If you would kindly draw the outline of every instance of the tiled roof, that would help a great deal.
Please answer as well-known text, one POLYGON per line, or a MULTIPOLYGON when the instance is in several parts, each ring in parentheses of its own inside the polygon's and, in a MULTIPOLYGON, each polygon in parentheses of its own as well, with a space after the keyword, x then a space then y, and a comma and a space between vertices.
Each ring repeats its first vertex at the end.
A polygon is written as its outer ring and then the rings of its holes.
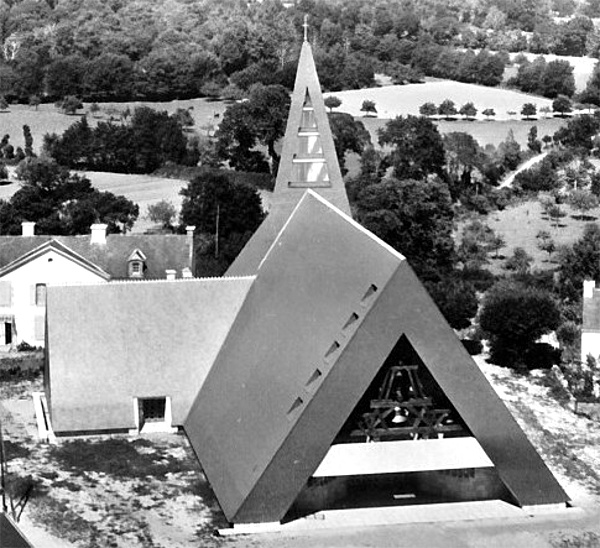
POLYGON ((175 269, 179 273, 186 267, 193 269, 191 261, 191 249, 186 235, 107 235, 105 244, 91 244, 90 235, 76 236, 45 236, 41 235, 29 237, 17 236, 0 236, 0 269, 51 240, 56 240, 110 274, 112 278, 128 278, 128 259, 133 251, 137 249, 147 257, 146 264, 145 279, 156 279, 165 278, 165 269, 175 269))
POLYGON ((583 299, 583 315, 582 330, 588 332, 600 332, 600 289, 594 289, 592 297, 583 299))

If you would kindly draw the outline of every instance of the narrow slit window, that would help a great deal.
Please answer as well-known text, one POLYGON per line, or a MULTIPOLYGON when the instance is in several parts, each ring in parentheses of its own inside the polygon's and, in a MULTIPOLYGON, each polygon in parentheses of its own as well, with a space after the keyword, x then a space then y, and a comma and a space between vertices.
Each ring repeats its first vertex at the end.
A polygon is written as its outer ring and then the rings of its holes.
POLYGON ((351 326, 352 325, 357 321, 358 321, 359 317, 357 313, 353 312, 350 316, 346 322, 343 327, 344 330, 351 326))
POLYGON ((376 285, 372 284, 370 286, 364 295, 362 299, 362 303, 368 300, 376 293, 378 289, 376 285))
POLYGON ((303 402, 302 398, 299 397, 298 396, 292 404, 287 414, 289 415, 291 414, 301 406, 302 406, 303 402))
POLYGON ((330 356, 334 353, 340 348, 340 344, 336 341, 335 340, 328 350, 325 355, 325 359, 326 358, 330 356))
POLYGON ((321 378, 323 374, 320 369, 317 368, 310 377, 305 385, 309 386, 315 382, 320 378, 321 378))

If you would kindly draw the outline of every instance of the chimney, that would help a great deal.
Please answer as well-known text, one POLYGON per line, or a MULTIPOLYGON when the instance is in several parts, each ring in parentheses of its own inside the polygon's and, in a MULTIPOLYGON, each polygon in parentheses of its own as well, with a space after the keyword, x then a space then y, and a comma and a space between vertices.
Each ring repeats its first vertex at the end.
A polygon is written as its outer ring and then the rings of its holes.
POLYGON ((166 279, 170 281, 175 280, 176 278, 176 270, 174 269, 166 269, 166 279))
POLYGON ((187 239, 188 251, 188 267, 193 270, 194 264, 194 232, 197 226, 193 225, 187 225, 186 228, 187 239))
POLYGON ((586 298, 591 298, 593 297, 593 293, 596 285, 594 280, 584 280, 583 285, 583 297, 586 298))
POLYGON ((93 244, 97 244, 102 245, 106 244, 106 235, 107 225, 105 224, 100 223, 91 225, 91 238, 90 242, 93 244))
POLYGON ((30 222, 24 221, 20 224, 22 224, 22 236, 27 237, 31 237, 35 235, 35 222, 30 222))
POLYGON ((182 278, 187 279, 191 279, 193 276, 191 269, 188 267, 186 267, 182 269, 182 278))

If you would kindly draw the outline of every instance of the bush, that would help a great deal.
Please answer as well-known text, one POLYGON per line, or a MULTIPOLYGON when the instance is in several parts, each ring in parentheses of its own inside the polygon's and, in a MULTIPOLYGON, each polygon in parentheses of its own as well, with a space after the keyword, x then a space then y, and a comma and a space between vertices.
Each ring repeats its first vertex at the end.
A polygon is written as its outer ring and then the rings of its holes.
POLYGON ((463 345, 470 355, 480 355, 483 350, 483 345, 481 341, 469 339, 462 339, 461 341, 463 345))

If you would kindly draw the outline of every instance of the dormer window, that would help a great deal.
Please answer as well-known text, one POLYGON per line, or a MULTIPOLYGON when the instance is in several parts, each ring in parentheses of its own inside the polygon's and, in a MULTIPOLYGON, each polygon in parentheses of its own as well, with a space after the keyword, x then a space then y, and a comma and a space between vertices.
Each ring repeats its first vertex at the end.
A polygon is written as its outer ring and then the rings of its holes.
POLYGON ((144 272, 146 269, 146 257, 139 249, 135 249, 131 254, 128 259, 128 276, 131 278, 144 278, 144 272))

